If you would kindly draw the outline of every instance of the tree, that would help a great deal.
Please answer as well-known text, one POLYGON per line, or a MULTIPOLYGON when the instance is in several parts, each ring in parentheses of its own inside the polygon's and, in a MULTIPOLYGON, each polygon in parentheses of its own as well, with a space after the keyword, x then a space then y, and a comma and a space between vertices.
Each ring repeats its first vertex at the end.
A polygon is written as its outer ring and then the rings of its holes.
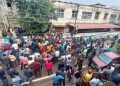
POLYGON ((119 54, 120 52, 120 43, 117 43, 116 45, 116 49, 119 54))
POLYGON ((55 16, 53 4, 48 0, 12 0, 15 2, 18 13, 18 20, 22 28, 26 29, 28 33, 29 32, 30 32, 34 33, 39 32, 48 28, 50 25, 51 24, 50 19, 55 19, 55 16))

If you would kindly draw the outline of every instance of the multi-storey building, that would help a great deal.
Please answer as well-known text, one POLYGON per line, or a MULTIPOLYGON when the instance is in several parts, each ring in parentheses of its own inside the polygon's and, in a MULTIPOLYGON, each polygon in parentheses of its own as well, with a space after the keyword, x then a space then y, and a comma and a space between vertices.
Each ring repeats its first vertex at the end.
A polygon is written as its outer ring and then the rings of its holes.
MULTIPOLYGON (((89 30, 90 29, 95 30, 97 31, 101 31, 99 30, 106 31, 104 30, 110 31, 111 28, 120 28, 118 26, 114 25, 109 25, 111 24, 115 24, 120 22, 120 10, 116 9, 108 8, 104 5, 99 4, 89 5, 84 5, 76 3, 67 2, 63 2, 59 0, 51 0, 53 3, 56 10, 55 11, 57 18, 57 20, 51 20, 53 27, 58 30, 68 30, 68 27, 70 31, 71 27, 73 29, 81 29, 80 32, 84 32, 84 29, 86 32, 86 28, 88 32, 89 30), (103 27, 100 27, 101 26, 103 27)), ((10 0, 0 0, 0 21, 0 29, 4 29, 17 27, 18 26, 19 28, 19 25, 15 19, 13 17, 17 15, 16 8, 16 6, 15 5, 10 3, 11 2, 5 2, 10 0)), ((119 29, 115 29, 117 30, 119 29)))
MULTIPOLYGON (((79 27, 78 23, 79 24, 81 25, 81 23, 87 24, 90 23, 95 24, 99 24, 100 27, 100 24, 105 24, 104 26, 108 24, 108 25, 113 24, 115 24, 119 22, 120 20, 120 10, 109 8, 108 8, 104 5, 100 4, 88 5, 84 5, 76 3, 67 2, 59 1, 54 0, 53 3, 56 9, 56 11, 55 12, 58 18, 57 20, 52 20, 52 23, 55 29, 61 30, 62 28, 62 30, 68 28, 67 26, 70 24, 72 24, 73 27, 76 26, 75 28, 79 27)), ((112 28, 117 27, 115 26, 111 27, 109 28, 112 28)), ((89 26, 88 24, 87 26, 89 26)), ((95 26, 94 24, 93 26, 95 26)), ((105 28, 107 28, 106 26, 105 28)))

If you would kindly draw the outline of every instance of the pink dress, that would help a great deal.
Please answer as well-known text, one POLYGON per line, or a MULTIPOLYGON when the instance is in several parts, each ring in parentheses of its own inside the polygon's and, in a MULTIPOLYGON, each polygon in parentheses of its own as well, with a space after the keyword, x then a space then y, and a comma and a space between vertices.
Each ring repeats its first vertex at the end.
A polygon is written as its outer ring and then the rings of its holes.
POLYGON ((52 70, 52 64, 53 66, 52 62, 44 64, 46 65, 46 70, 52 70))

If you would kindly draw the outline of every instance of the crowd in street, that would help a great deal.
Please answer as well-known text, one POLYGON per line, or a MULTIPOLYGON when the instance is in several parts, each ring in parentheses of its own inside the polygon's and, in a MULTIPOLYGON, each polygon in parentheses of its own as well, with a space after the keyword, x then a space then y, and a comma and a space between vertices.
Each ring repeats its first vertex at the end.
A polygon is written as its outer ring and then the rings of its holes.
MULTIPOLYGON (((14 40, 10 40, 10 47, 2 48, 2 42, 0 45, 0 78, 2 81, 3 86, 10 86, 9 82, 8 81, 8 77, 10 77, 12 81, 13 86, 22 86, 25 81, 29 81, 29 84, 32 85, 32 80, 36 78, 40 78, 44 69, 47 71, 48 75, 54 74, 53 73, 53 67, 54 65, 58 65, 58 71, 56 71, 56 73, 51 79, 53 82, 53 86, 65 86, 66 82, 66 77, 68 82, 71 82, 74 78, 76 86, 103 86, 105 82, 109 80, 109 78, 114 70, 116 65, 112 64, 104 69, 94 70, 96 69, 89 68, 86 70, 83 69, 83 61, 87 61, 88 68, 89 67, 91 67, 92 59, 95 55, 97 55, 101 53, 108 52, 112 51, 113 43, 108 44, 104 44, 105 40, 103 39, 97 40, 93 40, 90 38, 89 40, 85 40, 81 37, 82 38, 74 38, 71 40, 67 40, 62 38, 62 33, 56 32, 51 32, 49 33, 48 33, 43 36, 37 35, 39 36, 33 36, 26 39, 21 39, 18 37, 14 40), (20 71, 23 71, 24 75, 26 78, 26 80, 21 77, 20 75, 20 71)), ((118 85, 117 81, 115 81, 115 84, 118 85)))

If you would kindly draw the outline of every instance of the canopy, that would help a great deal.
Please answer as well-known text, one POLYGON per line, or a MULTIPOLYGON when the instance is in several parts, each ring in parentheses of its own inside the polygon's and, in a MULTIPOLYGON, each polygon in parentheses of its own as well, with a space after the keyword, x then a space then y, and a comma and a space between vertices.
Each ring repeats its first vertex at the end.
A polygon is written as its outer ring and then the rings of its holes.
POLYGON ((77 23, 76 25, 73 23, 68 23, 68 25, 76 28, 77 29, 95 29, 108 28, 120 28, 120 26, 112 24, 103 24, 89 23, 77 23))

